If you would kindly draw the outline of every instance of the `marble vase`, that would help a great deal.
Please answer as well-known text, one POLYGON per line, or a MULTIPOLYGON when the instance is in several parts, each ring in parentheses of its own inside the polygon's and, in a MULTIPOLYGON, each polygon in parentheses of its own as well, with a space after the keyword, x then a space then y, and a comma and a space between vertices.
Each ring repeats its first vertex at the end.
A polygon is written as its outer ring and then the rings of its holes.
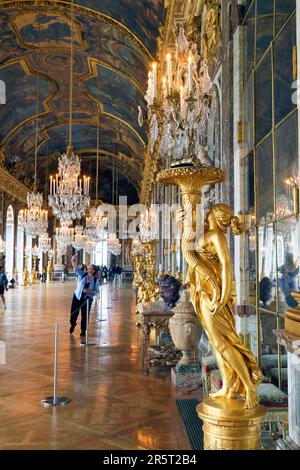
POLYGON ((194 353, 198 348, 199 341, 201 336, 202 328, 200 323, 196 315, 193 307, 190 301, 189 301, 187 292, 183 289, 181 300, 173 310, 174 314, 172 318, 169 321, 170 332, 174 343, 177 349, 178 349, 182 352, 183 356, 177 365, 177 368, 188 367, 195 364, 194 353))

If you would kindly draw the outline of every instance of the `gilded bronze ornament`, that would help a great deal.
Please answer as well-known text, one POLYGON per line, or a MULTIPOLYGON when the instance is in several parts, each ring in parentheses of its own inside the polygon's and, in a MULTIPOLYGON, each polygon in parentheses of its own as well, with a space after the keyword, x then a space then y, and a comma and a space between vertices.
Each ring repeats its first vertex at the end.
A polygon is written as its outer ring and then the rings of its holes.
POLYGON ((256 387, 263 377, 261 372, 252 353, 241 341, 236 331, 234 314, 231 297, 232 285, 232 265, 230 253, 225 235, 231 225, 234 234, 242 233, 239 219, 233 215, 231 208, 224 204, 218 204, 213 206, 206 216, 203 236, 201 240, 196 240, 196 216, 200 206, 202 189, 204 185, 217 183, 223 181, 223 172, 218 168, 186 167, 162 171, 157 178, 158 183, 178 185, 181 189, 183 209, 178 218, 183 225, 182 251, 188 266, 187 282, 190 288, 191 300, 200 321, 212 345, 222 377, 223 387, 214 397, 225 397, 232 400, 236 393, 245 399, 245 408, 250 409, 255 408, 258 404, 259 400, 256 387))

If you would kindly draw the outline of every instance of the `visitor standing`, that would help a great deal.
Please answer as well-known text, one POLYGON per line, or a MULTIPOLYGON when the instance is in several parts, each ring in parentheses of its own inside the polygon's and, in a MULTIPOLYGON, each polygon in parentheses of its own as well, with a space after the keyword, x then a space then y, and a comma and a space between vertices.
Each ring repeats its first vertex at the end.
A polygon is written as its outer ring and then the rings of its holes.
POLYGON ((6 291, 8 290, 7 285, 8 287, 8 280, 4 270, 4 266, 0 266, 0 296, 3 304, 3 308, 5 311, 6 307, 6 303, 4 293, 6 289, 6 291))
POLYGON ((63 283, 67 281, 68 271, 66 266, 65 265, 64 263, 62 266, 62 281, 63 283))
POLYGON ((99 285, 96 266, 92 265, 87 266, 87 272, 80 269, 77 264, 77 256, 73 255, 71 262, 78 279, 77 286, 74 293, 71 308, 70 323, 71 325, 70 330, 70 334, 72 334, 76 326, 79 313, 81 310, 81 331, 80 336, 85 336, 86 327, 94 297, 99 293, 99 285), (88 306, 88 314, 87 311, 87 304, 88 306))

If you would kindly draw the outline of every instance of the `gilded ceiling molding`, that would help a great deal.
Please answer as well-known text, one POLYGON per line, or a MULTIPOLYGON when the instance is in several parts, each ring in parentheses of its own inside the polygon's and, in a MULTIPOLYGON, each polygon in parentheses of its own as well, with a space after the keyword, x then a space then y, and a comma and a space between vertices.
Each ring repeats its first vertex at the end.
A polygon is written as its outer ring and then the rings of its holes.
MULTIPOLYGON (((112 166, 112 157, 115 157, 115 164, 116 168, 119 168, 122 172, 133 185, 133 186, 137 188, 139 184, 141 177, 141 166, 132 161, 128 156, 123 157, 124 154, 117 154, 112 152, 99 150, 99 159, 107 164, 107 168, 112 166), (127 166, 124 168, 122 164, 127 166)), ((81 149, 77 154, 84 160, 85 158, 90 159, 97 159, 96 149, 81 149), (83 154, 88 153, 88 156, 83 154)))
MULTIPOLYGON (((130 157, 127 155, 121 152, 116 153, 105 150, 103 150, 99 149, 99 153, 103 158, 110 157, 114 157, 119 161, 122 163, 126 163, 127 165, 132 166, 132 171, 136 173, 138 175, 143 166, 141 162, 133 162, 134 158, 135 157, 130 157)), ((83 154, 83 158, 85 157, 84 153, 88 153, 90 155, 86 155, 87 158, 96 159, 97 157, 97 149, 95 148, 83 148, 76 152, 79 156, 83 154)))
MULTIPOLYGON (((144 141, 133 127, 126 121, 112 114, 106 112, 102 110, 98 110, 100 114, 108 116, 113 119, 117 121, 121 122, 133 132, 144 147, 146 146, 144 141)), ((59 123, 55 125, 45 129, 41 130, 40 134, 42 131, 45 137, 39 145, 39 147, 47 142, 50 138, 48 134, 52 129, 58 128, 64 125, 69 125, 69 121, 62 119, 59 123)), ((33 115, 20 123, 11 131, 7 135, 3 140, 3 144, 7 144, 10 139, 15 132, 20 129, 21 126, 31 121, 35 121, 37 116, 33 115)), ((78 124, 90 124, 97 125, 97 115, 93 115, 96 116, 86 119, 73 119, 73 125, 78 124)), ((47 113, 45 112, 38 115, 43 117, 47 116, 53 112, 54 115, 61 117, 65 115, 65 112, 61 113, 55 113, 52 111, 47 113)), ((100 107, 101 104, 91 96, 91 97, 100 107)), ((80 108, 79 110, 74 110, 73 113, 81 112, 80 108)), ((108 129, 112 129, 114 128, 106 127, 108 129)), ((88 116, 92 116, 86 112, 88 116)))
POLYGON ((27 200, 27 194, 29 190, 13 176, 6 170, 0 166, 0 191, 5 193, 17 199, 22 203, 26 204, 27 200))
POLYGON ((107 116, 122 123, 130 129, 136 136, 143 146, 144 148, 146 145, 146 143, 137 131, 126 121, 119 117, 107 112, 105 112, 102 103, 95 98, 95 97, 85 90, 83 90, 83 93, 89 98, 96 103, 97 106, 100 114, 107 116))
MULTIPOLYGON (((53 81, 50 77, 45 74, 41 72, 34 71, 31 67, 28 61, 27 57, 23 56, 22 57, 14 59, 3 64, 1 64, 0 68, 5 68, 18 63, 20 64, 27 75, 35 76, 39 76, 50 82, 54 88, 53 81)), ((36 119, 38 115, 32 115, 21 122, 5 136, 1 143, 1 146, 4 146, 14 133, 21 127, 31 121, 36 119)), ((46 111, 39 113, 38 118, 43 117, 48 115, 53 112, 53 110, 50 103, 58 90, 54 90, 42 103, 46 111)))
MULTIPOLYGON (((130 148, 133 155, 132 157, 120 152, 118 154, 114 154, 111 152, 99 149, 100 154, 107 155, 115 155, 121 162, 126 160, 126 164, 131 165, 133 171, 140 177, 142 163, 138 161, 135 157, 136 153, 129 145, 124 142, 123 143, 120 139, 120 143, 126 145, 130 148)), ((44 137, 38 146, 39 149, 43 146, 47 144, 50 139, 49 133, 53 130, 57 129, 65 125, 68 126, 69 122, 65 120, 57 124, 41 131, 44 137)), ((97 119, 98 115, 96 115, 92 118, 82 119, 77 119, 73 120, 73 125, 80 124, 97 126, 97 119)), ((97 150, 96 148, 88 149, 90 148, 85 148, 80 150, 76 149, 76 153, 80 154, 87 152, 93 152, 96 154, 97 150)), ((100 129, 105 129, 113 131, 114 133, 118 132, 114 128, 103 125, 100 129)), ((49 157, 59 155, 59 153, 55 152, 51 154, 50 153, 49 157)), ((47 157, 47 155, 40 154, 40 158, 47 157)))
MULTIPOLYGON (((108 23, 114 25, 118 29, 128 36, 141 50, 145 54, 146 54, 150 61, 153 61, 153 57, 151 53, 148 49, 138 37, 126 26, 115 19, 103 13, 95 11, 95 10, 81 6, 75 3, 73 5, 74 11, 83 14, 87 16, 92 17, 106 21, 108 23)), ((71 9, 71 3, 61 0, 6 0, 0 3, 0 11, 15 8, 31 9, 38 7, 50 7, 56 10, 62 10, 71 9)))
POLYGON ((112 114, 108 113, 104 111, 102 111, 102 114, 110 117, 122 123, 127 126, 127 127, 131 129, 131 130, 137 137, 140 141, 143 146, 146 147, 146 143, 137 131, 126 121, 112 114))
MULTIPOLYGON (((36 45, 29 43, 27 43, 21 38, 19 30, 18 19, 23 16, 23 12, 19 12, 21 13, 13 19, 10 23, 10 25, 16 35, 17 43, 23 48, 35 51, 49 49, 49 46, 47 46, 47 41, 38 43, 36 45)), ((82 38, 81 26, 78 21, 74 21, 74 35, 75 43, 74 50, 83 50, 85 47, 84 41, 82 38), (76 40, 79 44, 79 46, 76 45, 76 40)), ((60 53, 62 49, 70 50, 71 46, 67 44, 65 45, 60 44, 60 46, 56 47, 50 46, 51 49, 55 49, 60 51, 60 53)), ((69 22, 69 26, 71 29, 71 16, 65 15, 67 21, 69 22)), ((43 11, 43 13, 51 13, 51 9, 47 11, 43 11)), ((32 14, 32 10, 27 12, 32 14)), ((38 11, 36 11, 36 15, 39 15, 38 11)), ((0 10, 1 12, 1 5, 0 10)))
POLYGON ((95 59, 91 57, 88 57, 87 63, 88 61, 89 72, 85 75, 82 76, 79 81, 83 82, 99 76, 97 72, 97 65, 101 66, 115 73, 124 78, 129 82, 135 87, 142 97, 144 97, 146 90, 142 90, 140 86, 132 78, 125 74, 120 71, 114 67, 102 61, 95 59))

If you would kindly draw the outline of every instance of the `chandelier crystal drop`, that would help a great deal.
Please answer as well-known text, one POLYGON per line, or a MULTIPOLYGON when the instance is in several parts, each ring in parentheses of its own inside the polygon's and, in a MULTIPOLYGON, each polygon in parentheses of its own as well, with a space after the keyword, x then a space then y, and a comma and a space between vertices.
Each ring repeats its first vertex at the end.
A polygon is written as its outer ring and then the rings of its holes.
POLYGON ((89 195, 90 189, 90 177, 83 176, 83 182, 79 177, 81 168, 79 156, 73 152, 69 155, 65 153, 59 157, 58 173, 55 178, 50 175, 50 186, 49 205, 53 211, 53 215, 57 217, 60 220, 61 226, 69 227, 75 219, 79 219, 83 217, 90 204, 90 199, 89 195))
POLYGON ((149 208, 148 208, 144 214, 141 214, 140 231, 141 239, 142 243, 146 243, 150 241, 157 240, 158 238, 158 218, 156 213, 153 207, 149 208))
POLYGON ((58 245, 67 246, 72 245, 74 240, 74 228, 70 228, 66 226, 61 226, 63 227, 57 227, 56 230, 56 240, 58 245))
POLYGON ((121 242, 120 244, 118 237, 117 239, 116 233, 110 233, 108 238, 107 241, 107 250, 111 253, 116 256, 119 256, 121 253, 121 242))
POLYGON ((82 249, 85 249, 87 245, 87 236, 85 235, 83 227, 80 225, 76 225, 75 228, 75 233, 74 240, 72 244, 74 248, 78 251, 82 249))
POLYGON ((0 253, 3 254, 5 252, 6 248, 6 244, 4 240, 3 241, 1 234, 0 237, 0 253))
MULTIPOLYGON (((148 75, 148 89, 145 98, 148 105, 148 119, 150 130, 150 154, 158 153, 159 157, 171 162, 172 166, 187 164, 207 166, 213 165, 208 155, 207 138, 207 126, 213 99, 213 85, 209 75, 207 60, 201 60, 196 44, 188 41, 185 35, 183 24, 181 25, 174 50, 166 55, 166 61, 159 69, 165 70, 165 74, 158 78, 158 64, 154 63, 148 75)), ((140 115, 139 122, 143 124, 140 115)))
POLYGON ((48 211, 42 209, 43 201, 43 194, 39 193, 32 192, 27 194, 27 209, 20 210, 19 215, 19 225, 25 230, 26 234, 35 237, 39 236, 47 230, 48 224, 48 211))
POLYGON ((44 253, 50 252, 51 248, 51 238, 48 237, 48 233, 46 232, 44 232, 39 238, 39 244, 40 250, 44 253))

